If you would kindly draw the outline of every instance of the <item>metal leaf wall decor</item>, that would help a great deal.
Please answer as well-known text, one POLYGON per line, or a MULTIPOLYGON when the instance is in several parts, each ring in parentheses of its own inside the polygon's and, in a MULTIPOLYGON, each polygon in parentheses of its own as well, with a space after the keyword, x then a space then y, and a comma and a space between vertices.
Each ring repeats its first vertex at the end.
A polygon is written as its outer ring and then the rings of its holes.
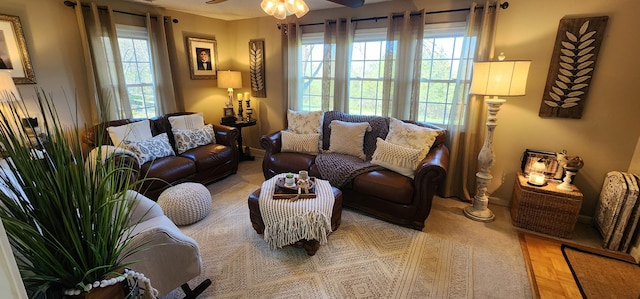
POLYGON ((265 70, 264 51, 264 42, 263 38, 258 40, 249 40, 250 71, 251 93, 252 97, 262 98, 266 98, 265 70))
POLYGON ((545 89, 539 113, 540 117, 581 118, 595 67, 596 61, 608 19, 607 15, 598 17, 576 18, 565 17, 561 19, 559 25, 545 89))

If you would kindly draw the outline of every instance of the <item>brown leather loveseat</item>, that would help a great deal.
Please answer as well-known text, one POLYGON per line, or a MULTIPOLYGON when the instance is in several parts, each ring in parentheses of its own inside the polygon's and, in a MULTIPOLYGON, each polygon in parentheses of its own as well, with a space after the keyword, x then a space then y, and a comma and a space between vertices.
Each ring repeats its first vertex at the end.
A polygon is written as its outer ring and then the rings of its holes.
MULTIPOLYGON (((159 158, 139 165, 136 159, 125 157, 134 167, 136 176, 133 180, 139 180, 144 177, 152 179, 143 181, 140 192, 151 199, 157 200, 162 191, 171 186, 184 182, 196 182, 204 184, 208 184, 236 173, 238 169, 239 155, 237 147, 237 128, 212 124, 215 134, 215 143, 202 145, 179 154, 176 150, 176 145, 169 117, 194 114, 190 112, 177 112, 163 115, 149 119, 151 128, 151 132, 154 137, 165 132, 176 155, 159 158)), ((86 144, 92 149, 95 144, 96 137, 100 133, 104 144, 113 145, 107 131, 108 127, 125 125, 144 120, 139 118, 110 121, 94 126, 85 137, 86 144)))
MULTIPOLYGON (((343 205, 360 210, 387 221, 420 230, 424 229, 424 223, 430 212, 433 198, 440 184, 444 181, 449 161, 449 149, 444 145, 446 131, 440 128, 429 124, 409 121, 403 121, 438 130, 439 134, 426 156, 418 165, 413 179, 390 170, 380 167, 358 174, 340 188, 343 194, 343 205)), ((268 179, 279 173, 294 172, 301 170, 309 170, 309 175, 324 179, 316 164, 316 160, 323 152, 316 155, 297 152, 282 152, 282 133, 278 131, 261 137, 260 144, 266 150, 262 166, 265 179, 268 179)), ((377 137, 384 139, 389 131, 389 118, 385 117, 351 115, 340 112, 333 111, 324 113, 322 125, 322 151, 329 150, 331 130, 329 124, 334 120, 365 122, 369 122, 374 129, 364 135, 364 143, 373 144, 374 151, 377 137)), ((365 145, 365 152, 367 159, 371 159, 372 152, 367 152, 365 145)))

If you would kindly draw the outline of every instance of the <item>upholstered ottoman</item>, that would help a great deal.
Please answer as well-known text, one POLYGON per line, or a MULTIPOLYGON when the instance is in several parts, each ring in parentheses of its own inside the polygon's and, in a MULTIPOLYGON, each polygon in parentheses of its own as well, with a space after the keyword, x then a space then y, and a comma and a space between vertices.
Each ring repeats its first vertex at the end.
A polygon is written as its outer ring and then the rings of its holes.
POLYGON ((162 209, 165 215, 173 221, 177 225, 188 225, 199 221, 205 217, 210 213, 212 204, 211 199, 211 195, 208 189, 203 185, 199 183, 186 182, 173 186, 163 191, 158 198, 157 203, 162 209))
MULTIPOLYGON (((261 189, 257 189, 248 197, 248 205, 250 213, 250 219, 253 227, 258 234, 263 234, 265 229, 265 225, 261 214, 259 201, 261 189)), ((340 190, 334 187, 332 187, 333 194, 335 199, 332 211, 331 222, 331 227, 332 231, 337 230, 341 223, 342 203, 342 194, 340 190)), ((304 248, 308 255, 313 256, 320 247, 320 242, 317 240, 301 240, 292 245, 304 248)))

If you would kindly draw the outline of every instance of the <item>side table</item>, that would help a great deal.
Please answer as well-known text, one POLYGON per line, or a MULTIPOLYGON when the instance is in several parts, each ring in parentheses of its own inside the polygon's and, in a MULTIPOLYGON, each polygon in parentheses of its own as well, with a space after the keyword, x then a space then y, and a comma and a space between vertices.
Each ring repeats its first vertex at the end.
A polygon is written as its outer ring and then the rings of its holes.
POLYGON ((250 151, 249 147, 243 148, 242 128, 246 127, 250 127, 256 125, 257 121, 254 119, 248 121, 242 120, 238 120, 234 122, 230 123, 223 123, 221 124, 234 127, 238 129, 238 141, 237 139, 239 154, 239 161, 252 161, 256 158, 250 155, 250 151))
POLYGON ((567 191, 556 189, 560 182, 549 181, 546 185, 538 187, 528 184, 527 179, 522 173, 518 173, 516 177, 510 208, 513 225, 519 227, 563 238, 570 238, 576 223, 583 199, 583 195, 574 184, 572 191, 567 191))

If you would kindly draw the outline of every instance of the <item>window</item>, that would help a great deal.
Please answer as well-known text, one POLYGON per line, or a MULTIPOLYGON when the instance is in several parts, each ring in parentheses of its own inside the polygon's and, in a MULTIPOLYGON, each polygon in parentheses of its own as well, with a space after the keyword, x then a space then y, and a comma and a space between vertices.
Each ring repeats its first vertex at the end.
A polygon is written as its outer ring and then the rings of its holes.
MULTIPOLYGON (((465 27, 463 23, 451 23, 449 24, 425 25, 425 31, 423 40, 418 113, 418 121, 440 124, 446 123, 450 112, 461 60, 465 59, 463 53, 464 31, 465 27)), ((349 93, 348 104, 350 113, 366 115, 381 115, 384 77, 384 62, 386 50, 386 28, 356 30, 352 47, 349 81, 349 93)), ((302 37, 302 53, 301 60, 302 68, 301 83, 303 81, 301 110, 320 110, 321 106, 322 88, 323 54, 324 50, 323 33, 305 33, 302 37)), ((460 78, 466 81, 470 78, 460 78)), ((329 94, 333 96, 332 89, 329 94)))
POLYGON ((146 28, 126 25, 116 25, 118 41, 122 64, 132 116, 135 118, 148 118, 156 116, 156 104, 155 87, 149 41, 146 28))

